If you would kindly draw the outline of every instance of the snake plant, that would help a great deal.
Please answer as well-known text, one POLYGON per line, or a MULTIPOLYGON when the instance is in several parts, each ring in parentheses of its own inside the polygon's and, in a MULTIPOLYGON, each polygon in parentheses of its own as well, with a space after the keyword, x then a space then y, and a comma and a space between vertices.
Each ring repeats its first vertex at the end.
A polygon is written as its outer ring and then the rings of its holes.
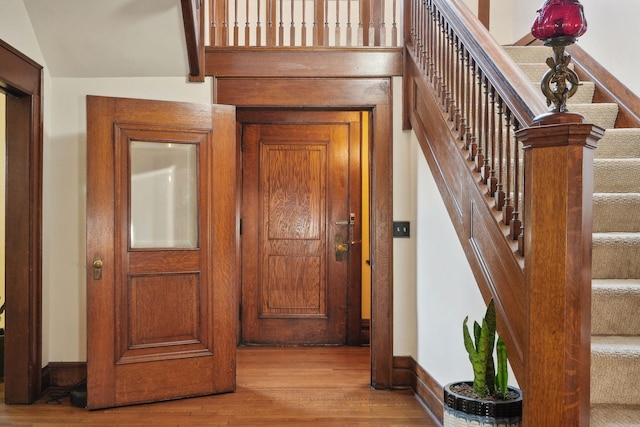
POLYGON ((481 398, 495 394, 497 390, 503 398, 506 398, 508 378, 506 345, 500 336, 496 342, 496 314, 493 298, 489 304, 481 325, 476 321, 473 328, 474 338, 472 339, 468 326, 468 316, 464 319, 463 328, 464 345, 469 355, 469 359, 472 365, 474 374, 473 391, 481 398), (493 356, 494 348, 496 349, 497 361, 497 371, 493 356))

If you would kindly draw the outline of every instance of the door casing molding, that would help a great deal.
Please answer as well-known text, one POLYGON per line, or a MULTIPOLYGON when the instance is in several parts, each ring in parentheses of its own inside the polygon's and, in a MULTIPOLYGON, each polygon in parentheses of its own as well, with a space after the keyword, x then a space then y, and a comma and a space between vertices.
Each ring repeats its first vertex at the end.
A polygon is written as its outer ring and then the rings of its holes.
POLYGON ((392 209, 393 204, 392 183, 392 78, 259 78, 215 77, 213 103, 234 105, 239 108, 318 109, 371 110, 370 172, 371 258, 372 280, 371 325, 371 385, 376 388, 387 389, 393 387, 393 308, 392 209))
POLYGON ((42 67, 0 39, 0 89, 7 93, 6 203, 6 231, 5 248, 6 271, 5 296, 7 300, 5 342, 5 403, 32 403, 40 396, 42 387, 42 169, 43 136, 42 131, 42 67))

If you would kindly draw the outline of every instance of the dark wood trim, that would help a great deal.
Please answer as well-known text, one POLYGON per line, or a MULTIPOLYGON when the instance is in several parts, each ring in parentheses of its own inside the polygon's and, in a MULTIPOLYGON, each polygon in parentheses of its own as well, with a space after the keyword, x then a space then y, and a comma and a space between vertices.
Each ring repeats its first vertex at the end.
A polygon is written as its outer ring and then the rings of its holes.
POLYGON ((51 383, 50 379, 50 375, 51 373, 48 365, 41 369, 41 386, 42 394, 44 394, 48 388, 49 388, 51 383))
POLYGON ((393 356, 393 367, 394 389, 400 389, 413 388, 415 372, 415 362, 413 358, 409 356, 393 356))
POLYGON ((370 147, 371 199, 372 318, 371 351, 372 385, 377 388, 390 388, 393 384, 392 372, 393 340, 392 316, 393 311, 392 286, 392 205, 392 87, 390 77, 363 79, 303 79, 269 78, 253 79, 232 77, 228 78, 216 77, 214 81, 214 102, 242 107, 295 108, 321 108, 371 110, 372 143, 370 147))
POLYGON ((479 21, 483 24, 486 29, 490 30, 490 18, 491 4, 490 0, 478 0, 478 17, 479 21))
POLYGON ((87 378, 87 362, 50 362, 44 369, 48 370, 49 387, 63 387, 65 388, 74 386, 86 380, 87 378))
POLYGON ((410 356, 394 356, 394 381, 397 388, 410 388, 416 396, 426 407, 434 419, 441 425, 443 424, 443 416, 444 403, 443 386, 440 384, 410 356))
POLYGON ((285 47, 271 48, 250 47, 232 48, 206 47, 206 75, 222 77, 305 77, 309 78, 332 77, 385 77, 402 75, 402 48, 339 48, 289 48, 285 47))
POLYGON ((7 110, 6 133, 7 137, 6 166, 6 279, 5 378, 5 403, 31 403, 41 395, 42 327, 42 80, 42 67, 0 40, 0 85, 6 94, 7 110))
POLYGON ((189 73, 189 81, 196 82, 204 82, 204 6, 200 0, 181 0, 182 13, 185 35, 187 52, 190 72, 189 73))
POLYGON ((515 46, 527 46, 531 45, 542 44, 542 42, 541 42, 534 37, 530 32, 522 37, 513 44, 515 46))
MULTIPOLYGON (((604 131, 594 125, 578 123, 561 123, 559 119, 557 123, 550 121, 516 132, 516 138, 523 144, 526 175, 524 207, 525 247, 525 274, 526 326, 524 363, 527 368, 524 378, 519 381, 524 390, 523 419, 530 425, 589 426, 590 397, 591 287, 593 166, 594 150, 604 131), (544 215, 553 211, 558 215, 544 215)), ((561 113, 550 117, 564 119, 561 113)))
POLYGON ((443 385, 439 384, 433 377, 414 360, 413 361, 413 369, 414 373, 412 387, 416 395, 435 416, 440 423, 443 423, 443 414, 444 402, 443 385))
POLYGON ((363 345, 369 345, 370 343, 370 319, 361 319, 360 322, 360 344, 363 345))

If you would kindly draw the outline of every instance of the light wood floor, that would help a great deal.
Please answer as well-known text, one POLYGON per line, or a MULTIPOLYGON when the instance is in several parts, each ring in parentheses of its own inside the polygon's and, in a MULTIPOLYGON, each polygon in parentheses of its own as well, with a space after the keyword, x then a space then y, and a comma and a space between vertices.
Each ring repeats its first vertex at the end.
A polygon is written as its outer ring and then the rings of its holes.
MULTIPOLYGON (((387 426, 438 426, 409 390, 386 391, 372 390, 369 386, 369 352, 367 348, 344 347, 288 348, 238 348, 237 379, 237 392, 229 394, 95 411, 89 411, 72 406, 67 398, 63 398, 60 405, 46 404, 47 396, 32 405, 0 405, 0 426, 75 426, 79 425, 104 426, 213 426, 225 425, 246 426, 387 426)), ((0 396, 4 397, 4 387, 0 396)))

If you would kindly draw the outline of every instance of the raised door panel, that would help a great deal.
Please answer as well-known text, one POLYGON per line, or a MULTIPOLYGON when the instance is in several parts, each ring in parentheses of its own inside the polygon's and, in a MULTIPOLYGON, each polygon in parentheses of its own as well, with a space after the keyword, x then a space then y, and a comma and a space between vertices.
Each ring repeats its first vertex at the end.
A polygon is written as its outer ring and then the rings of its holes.
POLYGON ((235 339, 237 320, 235 292, 236 259, 235 111, 230 107, 112 98, 88 97, 87 253, 88 269, 88 407, 92 409, 233 391, 235 387, 235 339))
POLYGON ((349 217, 349 149, 352 137, 349 123, 323 123, 319 124, 248 124, 243 127, 243 181, 242 290, 243 309, 242 340, 247 343, 262 344, 344 344, 346 340, 348 280, 348 255, 338 257, 335 252, 336 241, 347 242, 350 231, 346 221, 349 217))

